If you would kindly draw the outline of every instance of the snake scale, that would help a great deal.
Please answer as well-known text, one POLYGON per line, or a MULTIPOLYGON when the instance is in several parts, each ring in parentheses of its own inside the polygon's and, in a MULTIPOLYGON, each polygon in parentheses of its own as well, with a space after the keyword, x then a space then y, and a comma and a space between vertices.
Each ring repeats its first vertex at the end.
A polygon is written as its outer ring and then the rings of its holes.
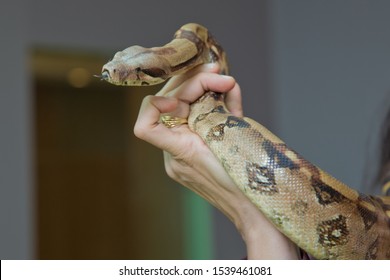
MULTIPOLYGON (((317 259, 390 259, 390 196, 377 197, 363 194, 347 186, 312 164, 303 158, 267 129, 250 118, 239 118, 229 113, 224 103, 224 94, 208 92, 191 105, 191 110, 188 122, 189 128, 200 136, 218 159, 237 186, 267 217, 276 227, 301 248, 317 259)), ((176 32, 173 40, 162 47, 147 48, 133 46, 116 53, 113 59, 103 66, 101 78, 115 85, 150 85, 159 83, 203 63, 218 62, 221 66, 222 72, 227 73, 226 54, 204 26, 190 23, 183 26, 176 32)))

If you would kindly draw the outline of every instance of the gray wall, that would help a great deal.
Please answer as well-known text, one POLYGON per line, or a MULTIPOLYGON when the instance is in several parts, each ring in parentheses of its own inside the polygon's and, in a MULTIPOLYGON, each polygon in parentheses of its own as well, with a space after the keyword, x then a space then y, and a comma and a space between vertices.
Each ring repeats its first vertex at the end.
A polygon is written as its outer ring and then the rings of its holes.
POLYGON ((307 158, 346 183, 362 190, 366 190, 368 177, 374 168, 375 160, 368 157, 368 151, 377 141, 377 127, 390 104, 388 97, 390 90, 390 18, 387 14, 390 10, 390 1, 351 0, 347 1, 307 1, 272 1, 272 37, 269 42, 273 45, 273 75, 275 104, 276 108, 275 119, 279 136, 307 158))
POLYGON ((2 64, 0 79, 1 88, 0 93, 0 255, 1 259, 31 258, 33 254, 33 221, 34 217, 33 213, 32 158, 31 144, 32 128, 31 100, 28 92, 29 80, 27 68, 27 59, 26 18, 25 1, 6 1, 0 10, 0 27, 1 33, 0 60, 2 64))
MULTIPOLYGON (((209 27, 225 47, 229 55, 233 73, 243 87, 245 114, 267 125, 292 147, 310 160, 349 184, 359 187, 364 173, 368 138, 373 125, 377 124, 385 107, 383 101, 389 90, 390 59, 389 55, 390 39, 388 35, 390 1, 346 1, 249 1, 178 1, 101 1, 86 1, 12 0, 2 8, 0 17, 2 41, 0 52, 2 59, 0 118, 1 122, 0 155, 0 204, 1 209, 0 258, 34 258, 33 243, 33 185, 31 107, 28 70, 26 65, 27 49, 33 46, 56 47, 64 49, 81 49, 109 53, 135 43, 147 46, 160 44, 172 36, 172 32, 183 23, 193 21, 202 23, 209 27)), ((239 258, 244 251, 239 237, 230 224, 215 212, 217 258, 239 258)))

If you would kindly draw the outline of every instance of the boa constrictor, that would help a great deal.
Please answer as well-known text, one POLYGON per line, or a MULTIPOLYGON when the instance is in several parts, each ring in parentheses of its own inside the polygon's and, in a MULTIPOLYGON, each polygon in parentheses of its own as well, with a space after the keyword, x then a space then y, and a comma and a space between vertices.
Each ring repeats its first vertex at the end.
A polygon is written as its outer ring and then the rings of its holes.
MULTIPOLYGON (((225 106, 223 94, 208 92, 191 105, 191 111, 188 121, 189 128, 198 134, 209 147, 240 189, 267 217, 274 225, 302 249, 318 259, 390 259, 390 196, 374 197, 357 192, 331 176, 303 158, 263 126, 248 118, 238 118, 229 113, 225 106)), ((217 62, 221 65, 222 71, 227 73, 226 54, 205 28, 197 24, 186 24, 177 31, 172 41, 161 47, 147 48, 133 46, 115 54, 114 58, 103 67, 101 78, 115 85, 150 85, 160 83, 173 76, 184 72, 202 63, 217 62)), ((166 120, 174 125, 176 119, 166 120)))

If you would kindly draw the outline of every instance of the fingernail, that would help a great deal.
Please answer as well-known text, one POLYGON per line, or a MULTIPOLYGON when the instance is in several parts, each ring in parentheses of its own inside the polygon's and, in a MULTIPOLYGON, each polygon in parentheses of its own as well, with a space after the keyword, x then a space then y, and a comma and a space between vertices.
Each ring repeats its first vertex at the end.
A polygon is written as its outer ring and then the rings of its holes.
POLYGON ((204 67, 207 69, 212 70, 217 68, 219 66, 215 63, 207 63, 209 64, 205 64, 204 67))
POLYGON ((220 74, 220 78, 221 77, 225 79, 235 79, 233 77, 228 75, 220 74))

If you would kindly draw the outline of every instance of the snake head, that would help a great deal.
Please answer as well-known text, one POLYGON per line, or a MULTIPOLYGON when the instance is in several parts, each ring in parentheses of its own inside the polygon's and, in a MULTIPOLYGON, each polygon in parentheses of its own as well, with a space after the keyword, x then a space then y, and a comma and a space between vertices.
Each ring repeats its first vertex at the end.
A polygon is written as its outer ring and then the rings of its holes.
POLYGON ((168 64, 162 57, 155 54, 151 49, 147 49, 139 46, 133 46, 115 54, 114 58, 103 66, 100 78, 108 82, 116 85, 133 86, 137 86, 152 85, 164 82, 169 76, 166 70, 170 68, 165 66, 168 64))

